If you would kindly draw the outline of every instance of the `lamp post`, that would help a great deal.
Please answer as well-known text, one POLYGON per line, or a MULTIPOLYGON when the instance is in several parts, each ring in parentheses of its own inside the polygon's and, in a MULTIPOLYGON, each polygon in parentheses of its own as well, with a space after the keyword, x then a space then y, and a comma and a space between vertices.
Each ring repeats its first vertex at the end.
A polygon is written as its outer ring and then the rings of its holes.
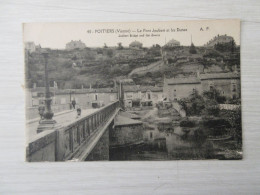
POLYGON ((45 70, 45 107, 45 111, 43 115, 44 117, 44 119, 40 120, 39 125, 37 131, 37 133, 39 133, 46 130, 51 130, 57 127, 58 127, 58 125, 56 121, 52 119, 54 115, 54 114, 51 109, 51 104, 52 100, 50 94, 49 86, 48 71, 48 53, 47 51, 43 51, 42 54, 44 58, 45 70))

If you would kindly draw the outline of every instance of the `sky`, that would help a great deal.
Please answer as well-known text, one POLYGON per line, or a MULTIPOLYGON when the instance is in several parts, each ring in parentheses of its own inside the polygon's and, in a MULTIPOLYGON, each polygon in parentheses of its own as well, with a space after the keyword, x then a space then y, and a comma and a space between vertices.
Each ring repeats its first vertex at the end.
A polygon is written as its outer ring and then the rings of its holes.
POLYGON ((36 44, 40 44, 42 48, 65 49, 66 44, 72 40, 80 40, 85 43, 87 47, 103 47, 105 42, 108 47, 117 46, 117 43, 121 42, 123 46, 127 46, 134 40, 142 42, 144 47, 149 47, 155 44, 163 45, 170 40, 173 39, 180 41, 181 45, 191 45, 191 39, 195 46, 202 46, 215 36, 220 35, 227 35, 233 37, 237 45, 240 45, 240 20, 194 20, 192 21, 178 21, 156 22, 135 22, 113 23, 27 23, 23 24, 23 34, 24 42, 32 41, 36 44), (160 32, 154 32, 159 30, 160 32))

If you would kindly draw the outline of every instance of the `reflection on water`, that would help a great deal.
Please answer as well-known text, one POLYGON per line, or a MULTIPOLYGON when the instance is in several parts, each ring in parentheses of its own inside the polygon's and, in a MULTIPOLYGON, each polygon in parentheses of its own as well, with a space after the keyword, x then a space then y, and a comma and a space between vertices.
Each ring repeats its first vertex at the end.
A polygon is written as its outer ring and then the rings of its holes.
POLYGON ((200 133, 198 129, 184 129, 179 126, 174 126, 173 128, 161 129, 156 126, 153 128, 146 128, 143 132, 143 143, 138 145, 127 147, 114 149, 110 149, 110 160, 160 160, 197 159, 201 159, 214 158, 213 153, 213 148, 211 143, 200 133))

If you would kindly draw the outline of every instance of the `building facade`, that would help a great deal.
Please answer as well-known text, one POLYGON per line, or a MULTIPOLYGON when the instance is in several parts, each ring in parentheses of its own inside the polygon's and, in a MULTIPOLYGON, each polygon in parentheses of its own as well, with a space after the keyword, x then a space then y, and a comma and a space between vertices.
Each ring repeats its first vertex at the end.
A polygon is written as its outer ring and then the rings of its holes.
POLYGON ((66 44, 66 49, 69 50, 78 49, 82 49, 86 48, 85 42, 84 44, 80 39, 79 41, 75 41, 71 40, 70 42, 66 44))
POLYGON ((171 40, 164 45, 164 47, 169 48, 176 47, 180 46, 180 42, 176 40, 173 39, 171 40))
MULTIPOLYGON (((96 108, 101 107, 110 103, 118 100, 118 93, 116 88, 109 88, 87 89, 56 89, 52 87, 50 88, 50 92, 52 99, 52 104, 55 105, 60 105, 71 104, 71 101, 74 100, 76 101, 76 105, 82 108, 96 108)), ((27 98, 26 107, 37 107, 39 104, 44 103, 45 90, 46 89, 42 87, 38 87, 36 88, 28 89, 26 90, 26 94, 27 98)))
POLYGON ((163 89, 162 87, 154 86, 149 86, 131 85, 125 85, 127 86, 123 86, 124 96, 124 103, 126 108, 137 107, 155 106, 158 102, 163 100, 163 89))
POLYGON ((232 99, 240 97, 240 77, 239 73, 235 72, 231 72, 225 73, 209 73, 199 74, 195 77, 179 77, 167 79, 164 79, 164 83, 163 92, 169 101, 179 100, 183 98, 187 98, 196 91, 201 94, 205 91, 209 91, 215 89, 220 92, 220 95, 232 99))
POLYGON ((141 49, 143 45, 141 42, 137 41, 134 41, 130 43, 129 46, 130 48, 134 48, 141 49))
POLYGON ((217 36, 216 36, 208 42, 206 42, 208 43, 204 45, 208 47, 213 47, 217 44, 228 43, 232 41, 234 41, 233 37, 225 35, 219 35, 217 36))
POLYGON ((177 100, 188 97, 195 91, 198 91, 200 94, 202 91, 201 82, 199 78, 197 77, 182 77, 178 78, 164 79, 164 84, 163 91, 167 99, 167 100, 172 101, 177 100))

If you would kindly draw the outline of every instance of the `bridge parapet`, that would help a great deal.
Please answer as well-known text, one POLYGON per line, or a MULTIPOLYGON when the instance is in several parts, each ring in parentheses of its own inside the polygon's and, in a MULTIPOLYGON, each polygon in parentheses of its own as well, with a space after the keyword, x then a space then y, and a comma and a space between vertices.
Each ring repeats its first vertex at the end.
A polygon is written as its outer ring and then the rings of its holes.
POLYGON ((35 139, 30 142, 27 148, 27 153, 26 155, 27 161, 62 161, 71 160, 82 148, 87 146, 87 142, 91 142, 92 139, 105 124, 111 120, 111 119, 119 109, 119 102, 117 101, 102 108, 91 114, 81 118, 77 119, 72 123, 64 127, 49 131, 46 131, 37 135, 35 139))

